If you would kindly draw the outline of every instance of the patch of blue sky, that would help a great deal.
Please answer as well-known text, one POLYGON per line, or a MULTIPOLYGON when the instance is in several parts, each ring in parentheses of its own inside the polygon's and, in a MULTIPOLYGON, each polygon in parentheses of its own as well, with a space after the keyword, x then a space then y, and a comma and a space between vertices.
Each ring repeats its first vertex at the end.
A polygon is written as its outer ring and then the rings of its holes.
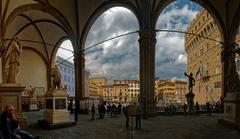
POLYGON ((170 78, 175 77, 179 79, 186 78, 184 77, 184 73, 186 70, 186 65, 182 64, 175 66, 170 65, 165 67, 166 68, 155 69, 160 72, 157 72, 156 77, 159 77, 161 79, 172 79, 170 78))
POLYGON ((187 5, 189 9, 191 9, 195 11, 200 11, 202 7, 198 4, 189 0, 177 0, 171 3, 164 9, 162 13, 165 13, 173 9, 174 8, 180 9, 187 5))
POLYGON ((102 64, 109 63, 114 63, 112 64, 116 63, 120 63, 123 59, 124 61, 124 59, 126 56, 126 54, 116 54, 118 55, 114 54, 116 55, 107 56, 102 58, 101 62, 102 64))

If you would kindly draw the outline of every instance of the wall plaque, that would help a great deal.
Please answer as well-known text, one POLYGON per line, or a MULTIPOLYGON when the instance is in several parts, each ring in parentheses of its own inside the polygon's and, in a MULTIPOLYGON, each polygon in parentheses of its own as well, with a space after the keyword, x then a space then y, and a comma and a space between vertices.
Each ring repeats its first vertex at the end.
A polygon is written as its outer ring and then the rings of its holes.
POLYGON ((55 109, 66 109, 66 99, 55 99, 55 109))

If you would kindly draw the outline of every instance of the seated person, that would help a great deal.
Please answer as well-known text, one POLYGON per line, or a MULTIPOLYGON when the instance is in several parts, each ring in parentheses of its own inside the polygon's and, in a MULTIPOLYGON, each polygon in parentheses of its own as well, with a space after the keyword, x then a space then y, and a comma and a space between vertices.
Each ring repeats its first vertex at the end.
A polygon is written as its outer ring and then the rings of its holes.
POLYGON ((32 137, 34 136, 20 128, 16 119, 14 108, 12 105, 6 105, 4 111, 1 116, 1 126, 2 134, 5 139, 36 139, 40 137, 36 136, 38 137, 32 137))

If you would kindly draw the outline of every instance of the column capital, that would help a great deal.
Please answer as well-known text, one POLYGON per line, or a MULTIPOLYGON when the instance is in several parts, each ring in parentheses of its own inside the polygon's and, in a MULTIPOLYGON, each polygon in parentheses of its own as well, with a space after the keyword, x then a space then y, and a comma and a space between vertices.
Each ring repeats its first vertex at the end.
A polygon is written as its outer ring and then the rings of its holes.
POLYGON ((73 61, 75 62, 80 61, 85 62, 85 55, 82 51, 78 52, 75 51, 74 53, 74 57, 73 61))
POLYGON ((142 37, 146 38, 144 37, 149 38, 154 38, 155 40, 156 34, 156 33, 154 29, 141 29, 139 32, 140 39, 142 37))
POLYGON ((156 34, 155 30, 151 29, 142 29, 144 30, 140 30, 139 33, 140 38, 139 39, 140 46, 141 46, 141 42, 144 42, 153 43, 155 47, 156 41, 156 34))

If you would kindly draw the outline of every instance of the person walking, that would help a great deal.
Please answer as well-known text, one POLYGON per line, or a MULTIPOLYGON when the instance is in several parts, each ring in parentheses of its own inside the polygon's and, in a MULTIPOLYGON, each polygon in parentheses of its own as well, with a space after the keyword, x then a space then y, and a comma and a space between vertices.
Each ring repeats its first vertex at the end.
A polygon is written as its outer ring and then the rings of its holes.
POLYGON ((187 115, 187 107, 186 103, 184 103, 183 107, 184 113, 184 115, 187 115))
POLYGON ((141 129, 141 108, 138 104, 137 106, 136 115, 136 129, 141 129))
POLYGON ((94 120, 95 112, 95 107, 93 103, 92 105, 91 111, 92 115, 92 120, 94 120))
POLYGON ((211 115, 211 111, 210 104, 209 102, 206 102, 206 107, 208 115, 211 115))
POLYGON ((197 101, 195 106, 196 110, 196 114, 199 114, 199 110, 200 110, 198 102, 197 101))
POLYGON ((128 112, 127 107, 123 107, 123 113, 126 119, 126 125, 125 123, 126 128, 129 128, 129 116, 128 112))

